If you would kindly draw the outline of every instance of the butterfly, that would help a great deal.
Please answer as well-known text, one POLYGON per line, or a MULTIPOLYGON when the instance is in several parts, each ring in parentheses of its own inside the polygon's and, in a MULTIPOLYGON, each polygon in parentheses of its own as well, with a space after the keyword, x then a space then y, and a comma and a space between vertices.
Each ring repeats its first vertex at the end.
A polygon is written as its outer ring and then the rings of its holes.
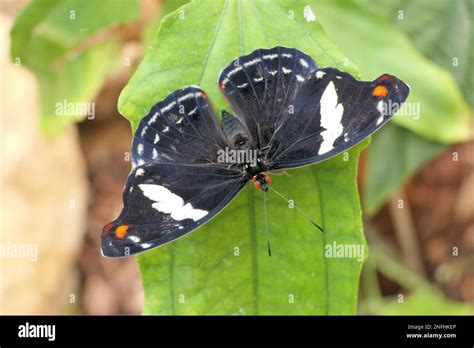
POLYGON ((218 78, 218 84, 234 115, 223 110, 220 124, 207 95, 200 87, 190 86, 177 90, 153 106, 141 120, 132 140, 132 168, 125 185, 123 195, 123 208, 118 217, 103 228, 101 236, 102 255, 109 257, 118 257, 136 254, 172 241, 196 229, 211 219, 234 199, 249 181, 258 189, 267 191, 272 181, 268 171, 311 165, 341 153, 362 141, 388 122, 407 98, 410 90, 407 84, 394 76, 385 74, 372 81, 358 81, 351 75, 334 68, 320 68, 311 57, 297 49, 278 46, 268 49, 258 49, 247 55, 240 56, 224 67, 218 78))

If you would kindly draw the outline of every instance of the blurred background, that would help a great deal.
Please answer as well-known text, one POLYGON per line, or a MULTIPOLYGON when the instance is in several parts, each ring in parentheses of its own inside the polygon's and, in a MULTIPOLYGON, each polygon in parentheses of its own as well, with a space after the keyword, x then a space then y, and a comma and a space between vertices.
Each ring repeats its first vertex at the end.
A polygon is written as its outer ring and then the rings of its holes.
MULTIPOLYGON (((67 32, 48 17, 41 17, 36 1, 16 0, 0 0, 1 100, 1 203, 0 314, 140 314, 143 306, 143 291, 135 258, 109 260, 100 255, 99 234, 104 224, 114 218, 120 210, 123 185, 130 169, 129 154, 131 139, 130 123, 117 112, 117 98, 139 63, 163 16, 187 1, 144 0, 134 1, 108 0, 94 5, 94 11, 103 12, 102 24, 91 24, 92 32, 76 28, 74 33, 67 32), (77 122, 70 122, 71 118, 50 118, 44 100, 61 100, 64 94, 71 100, 91 101, 94 113, 77 115, 77 122), (31 12, 30 16, 17 17, 24 9, 31 12), (49 49, 40 55, 37 49, 40 45, 49 49), (115 17, 105 15, 116 11, 122 14, 115 17), (81 78, 87 83, 76 84, 81 78)), ((370 252, 361 277, 359 314, 472 314, 474 302, 474 143, 472 136, 473 62, 472 1, 418 1, 423 6, 434 6, 424 16, 426 32, 409 23, 399 24, 400 11, 410 13, 404 1, 373 2, 367 1, 336 1, 341 9, 357 4, 363 15, 376 13, 392 31, 412 40, 410 44, 427 60, 451 74, 468 110, 465 140, 440 143, 415 135, 395 125, 371 144, 385 150, 412 151, 401 158, 388 158, 404 170, 386 188, 382 179, 393 170, 371 150, 363 152, 359 170, 359 188, 363 202, 365 230, 370 252), (462 71, 454 69, 453 52, 448 52, 449 59, 443 59, 442 34, 455 36, 455 49, 462 50, 462 71), (429 26, 441 13, 456 23, 454 34, 429 26), (384 139, 396 139, 395 144, 383 144, 384 139), (396 306, 401 301, 408 305, 396 306)), ((347 54, 333 29, 321 21, 329 37, 347 54)), ((66 0, 60 4, 67 10, 71 2, 66 0)), ((315 0, 316 16, 319 4, 315 0)))

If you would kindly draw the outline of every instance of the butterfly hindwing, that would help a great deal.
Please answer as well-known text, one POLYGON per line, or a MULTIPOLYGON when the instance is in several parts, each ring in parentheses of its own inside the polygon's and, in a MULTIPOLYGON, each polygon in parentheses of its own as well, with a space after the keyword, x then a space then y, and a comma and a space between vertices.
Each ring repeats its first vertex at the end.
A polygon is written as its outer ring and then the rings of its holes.
POLYGON ((116 219, 104 227, 102 234, 102 252, 104 256, 115 257, 132 255, 163 244, 178 238, 202 225, 214 216, 233 199, 245 183, 237 173, 228 170, 220 166, 208 166, 164 163, 159 164, 149 164, 137 167, 130 173, 126 183, 123 195, 123 209, 116 219))

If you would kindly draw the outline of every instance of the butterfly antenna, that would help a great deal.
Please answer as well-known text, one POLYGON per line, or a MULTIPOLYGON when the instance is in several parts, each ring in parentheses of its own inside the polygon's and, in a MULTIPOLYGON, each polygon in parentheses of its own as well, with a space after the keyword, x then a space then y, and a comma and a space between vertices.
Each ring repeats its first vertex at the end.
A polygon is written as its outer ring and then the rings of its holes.
MULTIPOLYGON (((307 214, 295 204, 293 203, 294 208, 301 214, 311 223, 322 232, 324 232, 324 230, 307 214)), ((282 194, 270 186, 269 187, 270 191, 271 190, 288 203, 290 204, 291 203, 289 199, 288 199, 282 194)))
POLYGON ((268 255, 271 256, 271 248, 269 236, 268 222, 267 217, 267 198, 268 200, 267 192, 263 190, 264 213, 264 224, 265 234, 267 238, 267 241, 268 255))

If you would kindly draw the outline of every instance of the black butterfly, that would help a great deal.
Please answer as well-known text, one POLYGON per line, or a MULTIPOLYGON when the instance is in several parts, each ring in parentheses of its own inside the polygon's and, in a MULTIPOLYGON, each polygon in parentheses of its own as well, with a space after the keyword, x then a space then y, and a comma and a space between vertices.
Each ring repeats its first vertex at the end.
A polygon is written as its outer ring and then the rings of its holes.
POLYGON ((174 240, 204 224, 225 207, 239 192, 248 181, 252 181, 255 187, 266 191, 271 181, 267 171, 309 165, 339 154, 371 135, 389 120, 408 96, 409 88, 404 82, 393 76, 385 74, 370 82, 357 81, 351 75, 333 68, 319 68, 311 57, 296 49, 281 47, 260 49, 234 60, 223 69, 218 79, 219 86, 236 117, 222 110, 222 125, 218 121, 205 92, 198 87, 185 87, 170 94, 167 98, 153 106, 150 111, 141 121, 134 136, 132 146, 132 170, 128 177, 123 194, 124 207, 119 216, 103 228, 102 235, 102 252, 104 256, 115 257, 135 254, 174 240), (230 153, 234 154, 233 161, 221 160, 230 153), (236 161, 239 154, 244 156, 244 161, 236 161))

